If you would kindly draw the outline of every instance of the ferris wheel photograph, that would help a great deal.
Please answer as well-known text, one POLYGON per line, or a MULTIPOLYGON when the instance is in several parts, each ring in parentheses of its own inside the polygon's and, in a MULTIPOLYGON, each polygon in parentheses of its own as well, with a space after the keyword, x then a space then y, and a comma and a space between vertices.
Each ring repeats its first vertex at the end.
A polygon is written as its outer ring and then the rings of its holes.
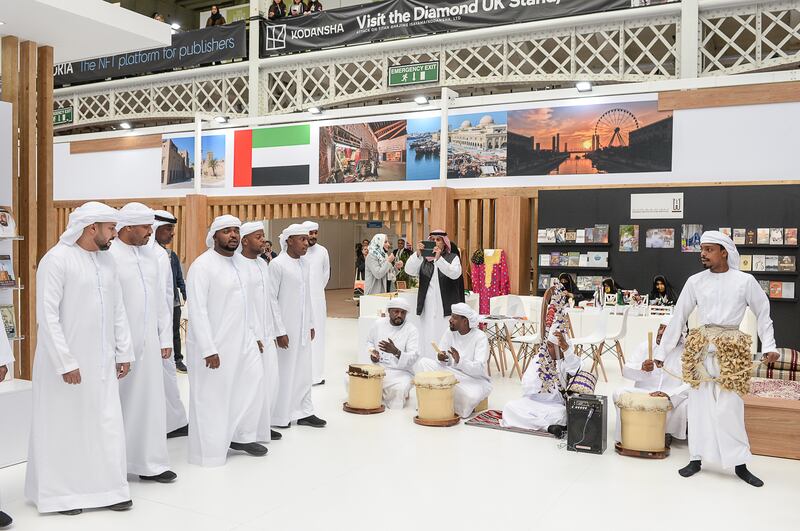
POLYGON ((623 173, 642 173, 672 171, 672 112, 658 112, 656 100, 645 101, 535 108, 508 112, 508 175, 529 176, 571 174, 623 173))

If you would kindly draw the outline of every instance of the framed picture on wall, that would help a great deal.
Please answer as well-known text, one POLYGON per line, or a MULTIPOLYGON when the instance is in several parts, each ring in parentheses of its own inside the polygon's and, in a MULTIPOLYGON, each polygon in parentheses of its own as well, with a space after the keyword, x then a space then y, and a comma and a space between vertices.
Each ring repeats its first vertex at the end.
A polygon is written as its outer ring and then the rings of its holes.
POLYGON ((682 224, 682 234, 681 238, 682 248, 681 247, 682 252, 700 252, 700 241, 703 230, 703 224, 682 224))
POLYGON ((619 252, 639 252, 639 225, 620 225, 619 230, 619 252))

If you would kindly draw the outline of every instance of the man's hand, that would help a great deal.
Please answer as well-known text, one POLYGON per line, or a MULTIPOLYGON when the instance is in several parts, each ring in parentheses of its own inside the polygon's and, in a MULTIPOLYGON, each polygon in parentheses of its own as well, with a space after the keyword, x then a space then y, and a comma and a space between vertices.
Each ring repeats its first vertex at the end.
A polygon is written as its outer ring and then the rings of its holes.
POLYGON ((8 370, 8 367, 4 365, 2 366, 0 366, 0 382, 2 382, 5 378, 7 374, 8 370))
POLYGON ((398 260, 395 264, 395 268, 399 271, 400 270, 402 270, 404 263, 402 260, 398 260))
POLYGON ((169 359, 172 353, 172 349, 170 348, 162 348, 161 351, 161 357, 164 359, 169 359))
POLYGON ((373 363, 378 363, 380 359, 380 355, 378 351, 371 349, 370 352, 370 358, 373 363))
POLYGON ((555 333, 555 335, 559 342, 559 346, 562 351, 566 351, 569 347, 569 345, 563 333, 559 331, 555 333))
POLYGON ((392 353, 395 357, 400 358, 401 352, 396 346, 391 339, 387 339, 387 340, 379 342, 379 349, 385 352, 392 353))
POLYGON ((206 367, 212 369, 216 369, 220 367, 220 359, 218 354, 214 354, 205 358, 206 367))
POLYGON ((666 393, 659 391, 655 391, 650 393, 650 396, 655 397, 661 397, 669 399, 669 395, 666 394, 666 393))
POLYGON ((116 363, 117 373, 117 379, 121 379, 128 375, 130 368, 130 363, 127 362, 123 363, 116 363))
POLYGON ((437 356, 438 360, 442 362, 447 362, 449 358, 447 354, 447 353, 443 352, 439 352, 437 356))
POLYGON ((655 366, 654 360, 653 360, 648 359, 643 361, 641 366, 641 370, 645 372, 651 372, 654 370, 655 366))
POLYGON ((768 364, 772 364, 776 362, 780 359, 780 355, 776 352, 768 352, 770 353, 766 353, 763 357, 763 361, 768 364))
POLYGON ((79 368, 69 372, 62 375, 62 379, 63 379, 65 383, 72 385, 77 385, 81 383, 81 376, 79 368))
POLYGON ((435 261, 439 259, 442 253, 442 249, 440 248, 438 244, 434 247, 434 261, 435 261))
POLYGON ((417 253, 416 251, 417 256, 422 256, 422 252, 424 251, 425 247, 424 243, 423 242, 419 242, 417 245, 417 253))
POLYGON ((453 358, 455 363, 458 364, 460 360, 460 355, 458 351, 454 348, 450 348, 448 352, 449 355, 453 358))
POLYGON ((264 351, 264 344, 259 340, 257 340, 257 345, 260 353, 263 353, 264 351))
POLYGON ((276 338, 276 342, 278 347, 282 349, 288 349, 289 345, 289 340, 288 335, 284 335, 276 338))
POLYGON ((315 329, 312 328, 310 331, 310 335, 312 342, 315 338, 315 329))

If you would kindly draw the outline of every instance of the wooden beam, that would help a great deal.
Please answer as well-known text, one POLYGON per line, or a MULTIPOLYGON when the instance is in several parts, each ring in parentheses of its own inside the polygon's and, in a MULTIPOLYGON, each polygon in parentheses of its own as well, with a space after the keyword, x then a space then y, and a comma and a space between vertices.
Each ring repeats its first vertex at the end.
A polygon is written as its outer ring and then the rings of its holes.
POLYGON ((157 148, 161 147, 161 135, 143 135, 139 136, 134 136, 92 140, 78 141, 70 143, 70 154, 81 154, 101 152, 144 149, 157 148))
POLYGON ((446 187, 439 187, 431 189, 431 207, 429 215, 429 223, 431 230, 436 230, 443 229, 450 235, 455 236, 456 226, 456 207, 454 190, 446 187))
MULTIPOLYGON (((25 41, 20 44, 19 111, 19 175, 17 224, 19 233, 26 238, 19 246, 19 268, 17 274, 25 286, 22 296, 21 321, 21 329, 26 338, 23 342, 21 357, 21 374, 23 379, 31 379, 36 336, 34 332, 36 323, 35 290, 37 255, 37 182, 36 121, 37 113, 36 102, 37 44, 31 41, 25 41)), ((52 121, 52 108, 49 120, 52 121)))
POLYGON ((530 202, 528 198, 520 197, 503 197, 497 199, 496 207, 497 225, 503 229, 496 232, 496 248, 505 250, 509 272, 511 293, 521 295, 530 295, 529 271, 530 265, 530 235, 531 219, 530 202))
POLYGON ((53 49, 50 45, 38 47, 37 79, 37 195, 37 263, 56 242, 56 212, 53 205, 53 67, 53 49))
POLYGON ((208 199, 206 195, 190 194, 186 194, 186 212, 185 219, 178 222, 185 224, 185 238, 186 260, 185 264, 187 269, 195 259, 207 250, 205 239, 209 227, 207 218, 208 206, 208 199))
POLYGON ((720 107, 795 102, 800 102, 800 81, 787 82, 697 89, 670 91, 659 93, 658 100, 658 111, 720 107))

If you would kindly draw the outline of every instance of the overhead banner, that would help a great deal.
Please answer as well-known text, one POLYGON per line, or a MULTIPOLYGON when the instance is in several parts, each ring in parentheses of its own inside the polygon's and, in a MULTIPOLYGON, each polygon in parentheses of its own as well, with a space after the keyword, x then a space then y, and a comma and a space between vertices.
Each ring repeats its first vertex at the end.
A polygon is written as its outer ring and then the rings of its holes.
MULTIPOLYGON (((292 52, 316 50, 323 48, 454 31, 572 16, 640 6, 643 2, 639 0, 471 0, 430 2, 423 0, 387 0, 387 1, 313 13, 307 16, 280 19, 276 21, 263 21, 262 57, 292 52)), ((656 1, 648 4, 666 2, 656 1)))
POLYGON ((178 68, 194 67, 209 63, 246 57, 247 53, 246 26, 244 22, 173 34, 171 47, 154 48, 127 53, 54 65, 54 85, 58 86, 124 77, 138 74, 168 71, 178 68))

